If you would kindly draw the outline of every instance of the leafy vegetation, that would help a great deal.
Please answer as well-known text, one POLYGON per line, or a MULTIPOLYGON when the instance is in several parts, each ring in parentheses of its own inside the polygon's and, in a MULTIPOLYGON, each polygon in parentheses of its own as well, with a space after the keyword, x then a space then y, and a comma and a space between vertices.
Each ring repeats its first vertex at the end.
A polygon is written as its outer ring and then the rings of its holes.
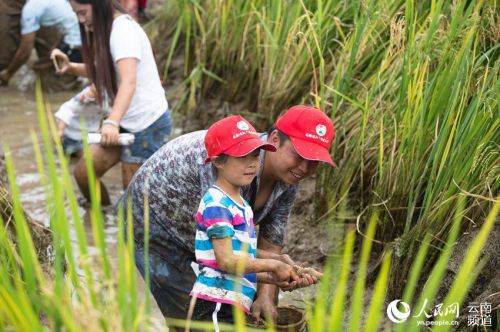
MULTIPOLYGON (((333 254, 325 267, 325 275, 314 298, 307 302, 307 323, 310 331, 421 330, 414 317, 398 325, 389 322, 385 313, 386 303, 398 298, 417 309, 427 302, 434 303, 452 252, 463 231, 474 226, 480 229, 443 301, 443 307, 456 303, 461 305, 480 271, 480 253, 498 217, 499 201, 499 58, 498 8, 495 1, 396 0, 334 1, 283 0, 223 1, 176 0, 166 2, 150 26, 157 42, 168 35, 171 46, 165 56, 164 78, 168 79, 169 67, 177 51, 184 55, 185 93, 177 105, 177 110, 196 111, 210 98, 245 103, 261 128, 270 125, 285 108, 299 102, 315 104, 330 115, 336 124, 337 136, 332 152, 338 168, 321 168, 317 180, 316 222, 326 227, 342 221, 347 210, 357 211, 358 231, 364 234, 358 253, 355 233, 347 232, 342 250, 333 254), (376 280, 371 284, 366 276, 374 242, 384 244, 376 280)), ((91 208, 92 246, 98 248, 97 255, 91 253, 84 225, 78 210, 67 162, 57 141, 52 118, 47 116, 39 88, 37 94, 42 143, 32 134, 38 168, 45 189, 53 238, 53 275, 47 276, 42 270, 22 211, 11 158, 6 154, 14 210, 15 240, 7 235, 5 222, 0 222, 0 330, 115 331, 156 330, 163 324, 150 318, 149 298, 139 300, 132 243, 125 241, 124 233, 131 234, 130 213, 118 216, 117 264, 110 263, 110 250, 104 240, 104 222, 99 202, 99 189, 93 179, 91 208)), ((450 330, 454 327, 446 324, 454 315, 437 317, 436 330, 450 330)), ((237 314, 236 330, 249 330, 237 314)), ((88 176, 94 179, 91 167, 88 176)))

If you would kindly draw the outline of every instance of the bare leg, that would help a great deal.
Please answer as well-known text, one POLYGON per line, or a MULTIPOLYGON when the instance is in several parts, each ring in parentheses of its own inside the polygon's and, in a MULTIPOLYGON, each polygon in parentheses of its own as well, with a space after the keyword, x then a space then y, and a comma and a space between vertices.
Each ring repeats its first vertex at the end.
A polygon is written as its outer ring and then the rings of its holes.
MULTIPOLYGON (((119 162, 120 159, 121 147, 113 147, 105 148, 100 145, 94 144, 90 146, 90 149, 96 178, 100 186, 101 200, 102 205, 107 205, 111 204, 109 195, 106 188, 100 179, 109 169, 119 162)), ((85 158, 81 158, 74 167, 74 175, 77 183, 82 193, 87 200, 90 201, 90 195, 85 158)))
POLYGON ((75 158, 77 160, 81 159, 84 155, 84 154, 83 150, 78 150, 78 151, 73 153, 71 156, 71 158, 75 158))
POLYGON ((136 171, 140 168, 141 164, 123 162, 122 160, 122 177, 123 189, 126 189, 136 171))

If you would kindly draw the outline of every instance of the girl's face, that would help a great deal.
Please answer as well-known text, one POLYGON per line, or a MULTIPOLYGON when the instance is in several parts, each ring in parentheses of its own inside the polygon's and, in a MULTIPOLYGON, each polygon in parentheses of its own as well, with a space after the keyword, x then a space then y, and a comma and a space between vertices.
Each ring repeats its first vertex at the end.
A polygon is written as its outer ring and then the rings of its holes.
POLYGON ((86 30, 91 31, 93 31, 92 4, 81 4, 73 0, 71 0, 70 3, 71 5, 73 10, 77 16, 79 22, 84 26, 86 30))
POLYGON ((260 149, 256 149, 245 156, 239 157, 228 156, 224 163, 215 163, 218 173, 218 180, 221 180, 235 187, 242 187, 251 184, 259 169, 259 161, 260 149))

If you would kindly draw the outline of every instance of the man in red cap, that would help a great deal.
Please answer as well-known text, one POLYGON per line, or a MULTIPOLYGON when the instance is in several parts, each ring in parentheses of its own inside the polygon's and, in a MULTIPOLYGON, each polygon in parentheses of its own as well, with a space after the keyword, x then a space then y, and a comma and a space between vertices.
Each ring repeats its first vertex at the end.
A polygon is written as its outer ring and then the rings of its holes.
MULTIPOLYGON (((191 271, 191 262, 195 261, 193 240, 196 230, 196 224, 192 219, 202 195, 214 184, 215 178, 211 165, 205 163, 207 152, 204 145, 206 131, 198 131, 181 136, 167 143, 142 165, 135 175, 121 200, 124 206, 129 199, 132 203, 136 254, 136 265, 144 277, 144 205, 147 199, 149 206, 149 271, 151 290, 163 314, 167 317, 186 319, 190 292, 196 275, 191 271)), ((249 186, 242 187, 242 196, 251 206, 254 212, 254 224, 259 225, 258 250, 280 258, 283 262, 294 263, 287 255, 281 255, 287 222, 294 202, 298 183, 303 179, 314 174, 320 162, 334 164, 328 152, 335 134, 333 124, 328 116, 314 107, 299 105, 289 109, 277 121, 268 133, 259 135, 261 139, 276 146, 277 152, 261 151, 259 171, 249 186)), ((277 316, 275 299, 276 285, 259 284, 251 310, 255 317, 277 316)), ((289 290, 308 286, 316 281, 311 278, 305 278, 291 283, 289 290)))

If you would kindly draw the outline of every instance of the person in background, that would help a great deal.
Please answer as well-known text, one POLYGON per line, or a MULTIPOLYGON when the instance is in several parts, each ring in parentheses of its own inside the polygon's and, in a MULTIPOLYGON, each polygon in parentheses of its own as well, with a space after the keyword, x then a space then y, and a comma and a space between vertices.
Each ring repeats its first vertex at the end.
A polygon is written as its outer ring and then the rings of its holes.
MULTIPOLYGON (((9 65, 17 50, 20 39, 20 23, 22 8, 24 6, 25 0, 1 0, 0 5, 0 72, 4 70, 9 65)), ((5 84, 3 81, 1 83, 5 84)))
POLYGON ((275 146, 262 140, 251 124, 238 114, 218 121, 209 128, 205 137, 205 145, 208 156, 204 163, 211 163, 216 176, 215 182, 202 197, 195 219, 197 224, 195 246, 195 254, 199 272, 190 295, 196 299, 191 319, 197 321, 213 321, 215 331, 219 330, 218 322, 234 323, 233 310, 243 310, 249 314, 257 288, 257 282, 288 286, 290 282, 299 280, 292 266, 277 259, 260 257, 257 248, 257 241, 251 205, 241 196, 241 187, 250 185, 258 172, 260 164, 260 150, 276 152, 275 146))
POLYGON ((137 21, 144 22, 149 20, 149 17, 146 12, 147 4, 147 0, 120 0, 121 3, 125 10, 137 21))
POLYGON ((148 14, 146 12, 147 4, 147 0, 138 0, 138 18, 142 21, 148 21, 150 18, 148 14))
MULTIPOLYGON (((168 105, 160 79, 149 39, 144 31, 125 11, 118 2, 111 0, 70 0, 70 4, 77 16, 80 23, 84 64, 72 62, 66 54, 57 48, 52 52, 52 56, 60 65, 59 73, 68 73, 79 76, 89 77, 96 89, 96 99, 101 108, 109 103, 111 111, 100 127, 101 144, 90 145, 94 171, 101 186, 101 201, 103 205, 110 204, 109 194, 99 180, 110 168, 121 161, 122 165, 122 187, 126 188, 136 170, 157 150, 168 141, 172 125, 168 105), (118 144, 120 132, 134 133, 135 143, 121 148, 118 144)), ((74 173, 77 184, 85 197, 90 200, 89 184, 85 160, 80 160, 75 166, 74 173)))
POLYGON ((68 0, 27 0, 22 9, 20 25, 21 25, 21 37, 16 52, 5 69, 0 72, 0 80, 1 84, 6 85, 19 68, 28 60, 35 44, 37 33, 42 27, 55 27, 62 37, 57 45, 51 46, 57 46, 74 62, 82 62, 80 33, 77 18, 70 6, 68 0))

